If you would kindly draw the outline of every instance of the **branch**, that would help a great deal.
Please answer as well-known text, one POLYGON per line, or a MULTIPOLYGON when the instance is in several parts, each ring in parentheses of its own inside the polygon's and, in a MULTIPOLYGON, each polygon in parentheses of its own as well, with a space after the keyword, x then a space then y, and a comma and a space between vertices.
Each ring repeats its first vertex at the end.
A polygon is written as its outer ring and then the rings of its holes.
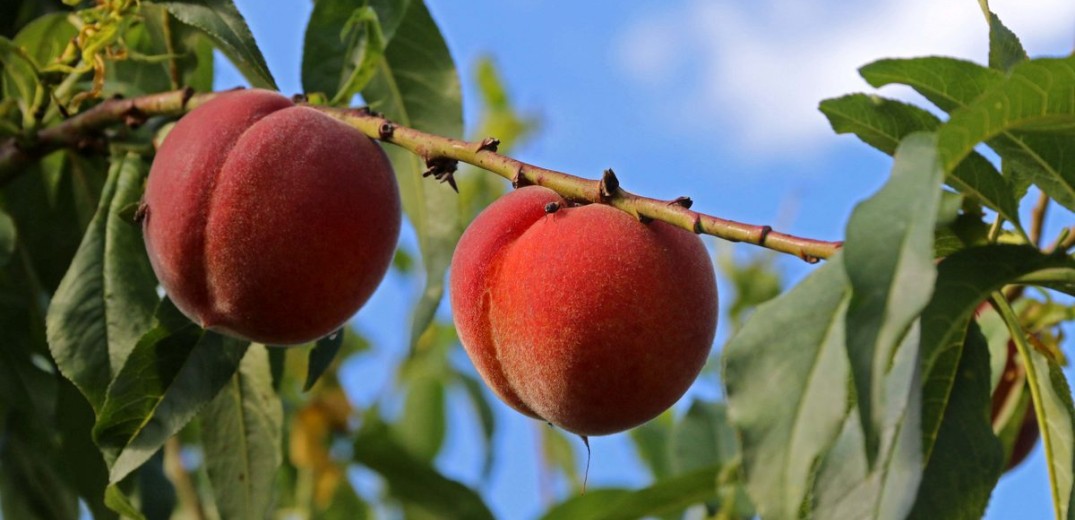
MULTIPOLYGON (((402 147, 423 158, 430 169, 426 174, 454 184, 453 173, 458 162, 468 163, 510 180, 516 187, 533 184, 546 187, 573 201, 607 204, 622 210, 643 221, 659 220, 696 233, 711 235, 730 241, 749 243, 796 256, 810 263, 829 257, 841 248, 842 243, 803 238, 772 230, 769 226, 747 224, 720 218, 690 210, 691 199, 684 197, 668 201, 639 196, 622 189, 614 174, 608 169, 601 180, 592 180, 536 166, 496 153, 498 141, 490 138, 479 142, 469 142, 435 135, 399 125, 366 109, 346 109, 312 106, 374 138, 402 147)), ((177 116, 209 100, 215 93, 193 95, 188 89, 129 99, 110 100, 52 127, 43 130, 21 144, 11 140, 0 144, 0 187, 9 182, 32 161, 60 148, 81 148, 101 137, 101 131, 108 126, 120 123, 135 125, 152 116, 177 116)))

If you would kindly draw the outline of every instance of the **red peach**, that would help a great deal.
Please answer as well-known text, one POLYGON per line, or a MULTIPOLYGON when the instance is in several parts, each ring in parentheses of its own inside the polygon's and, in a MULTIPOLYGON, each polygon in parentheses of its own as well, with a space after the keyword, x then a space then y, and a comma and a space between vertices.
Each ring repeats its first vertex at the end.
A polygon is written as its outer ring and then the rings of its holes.
POLYGON ((601 203, 572 207, 556 193, 543 187, 526 187, 500 198, 475 219, 463 235, 453 257, 450 280, 453 315, 461 341, 481 376, 497 395, 516 410, 581 435, 601 435, 626 430, 657 416, 680 398, 700 372, 713 342, 717 318, 717 291, 712 264, 702 241, 694 234, 662 222, 641 223, 624 212, 601 203))
POLYGON ((203 327, 262 343, 292 344, 310 341, 335 331, 365 303, 387 271, 398 237, 401 215, 398 189, 390 163, 378 145, 356 130, 311 108, 298 106, 275 92, 261 90, 241 90, 220 95, 182 118, 164 140, 153 163, 145 192, 144 238, 152 266, 164 290, 180 310, 203 327))

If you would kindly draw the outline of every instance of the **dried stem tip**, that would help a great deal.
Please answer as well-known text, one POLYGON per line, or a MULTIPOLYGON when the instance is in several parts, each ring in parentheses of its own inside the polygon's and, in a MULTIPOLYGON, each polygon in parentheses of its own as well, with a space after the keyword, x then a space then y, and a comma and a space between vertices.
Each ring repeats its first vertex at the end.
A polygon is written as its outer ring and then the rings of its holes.
POLYGON ((484 151, 497 152, 498 148, 500 144, 500 140, 496 138, 492 137, 487 137, 480 142, 478 146, 477 151, 484 151))
POLYGON ((454 174, 458 166, 458 161, 446 157, 440 156, 427 159, 426 163, 427 171, 423 173, 423 177, 433 176, 437 180, 441 182, 447 182, 458 194, 458 187, 454 178, 454 174))
POLYGON ((613 197, 615 193, 619 188, 619 181, 612 169, 606 169, 603 173, 602 178, 599 184, 599 195, 602 202, 606 202, 613 197))

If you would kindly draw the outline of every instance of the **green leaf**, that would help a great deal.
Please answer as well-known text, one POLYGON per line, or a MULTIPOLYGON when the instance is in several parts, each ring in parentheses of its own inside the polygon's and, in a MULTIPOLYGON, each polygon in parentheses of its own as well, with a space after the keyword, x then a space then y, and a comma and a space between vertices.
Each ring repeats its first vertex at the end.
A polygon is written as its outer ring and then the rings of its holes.
POLYGON ((96 520, 111 520, 116 518, 115 514, 105 506, 104 497, 108 481, 108 469, 101 454, 93 442, 91 433, 95 418, 91 407, 78 390, 69 382, 61 380, 57 401, 56 427, 61 436, 59 456, 64 462, 64 476, 79 493, 96 520))
POLYGON ((998 70, 1007 71, 1017 64, 1028 59, 1027 54, 1017 36, 1001 22, 998 16, 990 10, 987 0, 979 0, 983 13, 987 17, 990 29, 989 38, 990 45, 989 54, 989 67, 998 70))
POLYGON ((110 482, 120 481, 147 460, 171 436, 180 430, 230 381, 249 344, 214 333, 202 330, 183 316, 166 298, 159 307, 156 315, 157 325, 140 340, 108 389, 108 395, 99 413, 93 435, 110 465, 110 482))
POLYGON ((420 508, 437 518, 471 520, 492 519, 493 515, 476 492, 456 481, 444 477, 431 466, 415 457, 392 437, 388 426, 373 418, 366 423, 356 436, 353 447, 354 461, 378 473, 387 483, 390 493, 403 502, 420 508))
MULTIPOLYGON (((66 484, 61 463, 53 459, 48 452, 43 452, 40 445, 46 439, 38 438, 28 438, 25 431, 5 431, 0 442, 0 517, 14 519, 73 520, 79 519, 77 495, 66 484)), ((46 432, 41 432, 42 436, 48 437, 46 432)))
POLYGON ((214 66, 213 45, 211 40, 197 29, 179 22, 164 7, 143 3, 140 8, 150 40, 163 47, 152 47, 152 52, 158 55, 149 58, 165 58, 154 60, 162 65, 162 73, 170 82, 174 81, 173 89, 188 86, 199 92, 211 91, 213 86, 214 66))
POLYGON ((238 371, 202 412, 202 439, 205 452, 206 470, 213 487, 216 504, 222 518, 267 518, 273 503, 273 494, 277 471, 282 461, 281 444, 283 412, 280 400, 273 390, 266 346, 253 344, 242 358, 238 371))
POLYGON ((903 141, 896 153, 891 178, 878 193, 857 206, 851 216, 843 249, 845 267, 852 291, 846 319, 848 357, 864 430, 868 459, 872 465, 879 450, 880 434, 886 413, 885 402, 897 396, 885 396, 885 376, 910 326, 929 302, 936 273, 933 257, 933 233, 940 200, 940 186, 943 176, 938 160, 935 135, 913 134, 903 141))
MULTIPOLYGON (((461 138, 462 131, 461 87, 455 67, 445 42, 424 4, 418 0, 413 0, 386 49, 376 75, 362 91, 362 95, 372 108, 402 125, 443 136, 461 138)), ((458 196, 446 185, 423 179, 424 164, 418 156, 396 147, 388 147, 386 151, 391 159, 400 185, 403 206, 417 234, 426 275, 425 288, 415 309, 411 329, 412 346, 431 322, 444 293, 444 277, 461 230, 458 196)))
MULTIPOLYGON (((990 363, 988 345, 975 326, 966 337, 950 394, 942 396, 946 402, 944 417, 924 473, 910 518, 925 519, 939 518, 976 520, 982 518, 991 493, 1004 468, 1004 450, 993 431, 990 416, 991 408, 990 363)), ((924 401, 931 401, 931 395, 925 394, 924 401)))
POLYGON ((412 454, 423 461, 432 462, 443 445, 446 433, 445 391, 443 381, 435 374, 426 373, 409 378, 402 416, 394 425, 394 431, 397 439, 412 454))
POLYGON ((674 473, 672 446, 672 436, 675 425, 672 411, 668 410, 660 415, 658 417, 628 431, 638 456, 645 465, 654 479, 659 480, 674 473))
POLYGON ((201 31, 212 40, 235 65, 252 86, 276 90, 277 86, 246 22, 231 0, 172 0, 157 3, 165 8, 178 20, 201 31))
POLYGON ((104 497, 105 504, 114 511, 122 515, 124 519, 137 520, 146 520, 146 518, 124 493, 119 488, 119 484, 111 484, 106 489, 104 497))
MULTIPOLYGON (((572 488, 581 491, 583 487, 583 479, 578 467, 578 459, 572 441, 578 442, 580 438, 562 430, 556 429, 550 425, 541 429, 541 450, 540 454, 546 466, 558 471, 566 478, 572 488)), ((587 457, 591 456, 590 451, 587 446, 587 457)), ((582 438, 585 444, 589 441, 582 438)))
POLYGON ((739 457, 738 439, 727 418, 726 406, 722 403, 695 401, 681 421, 676 424, 671 441, 673 457, 673 466, 676 474, 684 473, 703 467, 718 465, 723 467, 739 457))
POLYGON ((48 101, 44 99, 35 100, 35 96, 39 93, 38 67, 53 62, 64 50, 77 31, 68 19, 67 13, 50 13, 37 18, 22 28, 12 41, 0 37, 0 64, 4 65, 3 70, 4 82, 3 97, 17 100, 24 115, 24 125, 33 124, 36 103, 48 101), (20 47, 23 52, 15 52, 13 47, 20 47))
POLYGON ((151 327, 153 309, 157 301, 156 280, 147 258, 140 231, 134 223, 122 220, 117 214, 126 205, 140 200, 143 182, 148 166, 139 156, 132 154, 114 157, 98 209, 67 272, 55 293, 48 311, 47 328, 50 350, 61 373, 78 387, 96 411, 100 411, 108 386, 141 336, 151 327))
POLYGON ((993 303, 1009 327, 1025 368, 1044 448, 1055 514, 1056 519, 1069 519, 1075 517, 1072 501, 1075 497, 1075 405, 1072 400, 1072 392, 1058 359, 1030 345, 1016 315, 1003 295, 999 291, 993 295, 993 303))
POLYGON ((635 491, 620 489, 601 489, 591 490, 557 505, 542 516, 542 520, 570 520, 582 518, 597 520, 606 520, 650 517, 679 512, 693 505, 717 499, 717 483, 719 467, 711 466, 702 468, 686 474, 663 479, 648 487, 635 491))
POLYGON ((849 375, 844 342, 846 304, 848 297, 848 284, 839 253, 785 294, 760 306, 725 347, 723 376, 728 405, 728 415, 739 433, 742 449, 742 466, 747 488, 761 518, 796 518, 808 494, 817 462, 833 442, 843 423, 850 396, 846 382, 849 375))
MULTIPOLYGON (((868 144, 889 155, 894 155, 901 140, 915 131, 934 131, 942 125, 940 119, 923 109, 895 100, 861 94, 853 94, 823 101, 819 107, 837 133, 852 133, 868 144)), ((1018 204, 1013 189, 992 164, 977 152, 973 152, 945 177, 946 184, 992 209, 1009 221, 1019 226, 1018 204)))
POLYGON ((969 61, 947 57, 924 57, 904 59, 881 59, 859 69, 860 74, 870 85, 877 88, 891 84, 901 84, 909 86, 943 111, 950 113, 973 102, 986 90, 1004 79, 1004 74, 969 61))
POLYGON ((969 154, 978 143, 988 141, 1004 159, 1014 159, 1042 190, 1070 209, 1075 207, 1075 167, 1066 153, 1075 138, 1070 134, 1075 125, 1075 57, 1059 59, 1037 59, 1024 62, 1013 67, 1009 76, 994 84, 963 109, 953 112, 949 121, 938 131, 938 147, 944 166, 949 169, 969 154))
POLYGON ((933 298, 922 314, 921 360, 924 377, 924 395, 922 429, 924 437, 924 453, 928 461, 948 402, 947 394, 952 387, 968 325, 976 308, 994 291, 1009 283, 1026 276, 1075 267, 1075 261, 1059 255, 1046 255, 1029 246, 1005 245, 993 245, 962 250, 938 263, 937 281, 933 298))
POLYGON ((0 208, 0 268, 4 267, 11 258, 14 253, 17 240, 17 232, 14 220, 0 208))
POLYGON ((309 391, 321 376, 329 367, 335 359, 343 344, 346 331, 346 326, 329 335, 316 341, 315 345, 310 351, 308 361, 307 377, 303 387, 303 391, 309 391))
POLYGON ((337 485, 336 490, 328 507, 323 510, 314 510, 312 520, 365 520, 371 517, 369 507, 356 492, 348 480, 343 480, 337 485))

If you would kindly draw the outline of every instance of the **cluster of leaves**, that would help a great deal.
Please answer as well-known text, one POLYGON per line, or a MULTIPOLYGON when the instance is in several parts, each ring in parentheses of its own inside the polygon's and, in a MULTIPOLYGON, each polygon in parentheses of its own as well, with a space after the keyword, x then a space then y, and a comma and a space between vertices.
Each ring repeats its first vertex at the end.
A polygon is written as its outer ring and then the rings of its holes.
POLYGON ((895 159, 890 179, 880 191, 856 207, 850 219, 843 251, 786 294, 758 309, 725 350, 723 373, 730 418, 741 437, 744 483, 764 518, 980 518, 1009 458, 1025 413, 991 416, 991 398, 1008 355, 1007 338, 1013 338, 1025 378, 1012 399, 1034 409, 1045 451, 1056 518, 1072 518, 1075 412, 1055 334, 1045 333, 1070 316, 1070 309, 1051 300, 1047 291, 1027 296, 1012 284, 1031 285, 1072 295, 1075 263, 1066 251, 1071 245, 1067 231, 1051 245, 1039 248, 1040 220, 1050 202, 1075 211, 1075 165, 1069 160, 1075 141, 1075 58, 1028 59, 1018 39, 982 1, 990 36, 989 66, 948 58, 884 59, 859 70, 870 85, 908 85, 948 117, 909 104, 869 94, 854 94, 822 102, 820 107, 838 133, 850 133, 895 159), (1028 235, 1017 210, 1032 186, 1041 193, 1028 235), (975 312, 987 300, 998 310, 1004 327, 979 327, 975 312), (998 158, 993 162, 977 150, 981 142, 998 158), (1018 315, 1008 302, 1019 296, 1018 315))
MULTIPOLYGON (((477 488, 488 481, 496 458, 494 399, 467 364, 455 362, 461 350, 451 325, 435 319, 452 250, 465 224, 506 189, 504 181, 466 169, 457 173, 460 194, 423 178, 424 162, 401 149, 387 148, 398 175, 405 211, 418 239, 418 251, 399 250, 395 274, 424 281, 408 329, 410 348, 385 393, 358 411, 344 393, 338 370, 345 359, 366 357, 376 347, 349 328, 312 344, 285 349, 249 344, 199 329, 159 294, 134 215, 152 159, 154 141, 171 120, 154 116, 140 125, 119 125, 87 138, 85 147, 56 151, 0 182, 0 517, 74 519, 83 507, 95 518, 170 518, 176 511, 197 518, 263 518, 271 514, 318 518, 360 518, 388 510, 414 517, 487 518, 493 516, 477 488), (464 484, 444 476, 437 465, 455 405, 471 406, 486 446, 477 481, 464 484), (355 488, 355 469, 381 483, 368 489, 355 488)), ((113 95, 130 97, 188 87, 204 92, 212 89, 214 49, 228 58, 254 87, 275 88, 276 84, 242 16, 230 0, 52 2, 45 0, 18 0, 0 5, 0 144, 32 144, 36 132, 113 95)), ((444 41, 422 0, 318 0, 308 23, 301 78, 309 102, 345 106, 356 98, 401 124, 450 137, 463 135, 460 78, 444 41)), ((722 404, 699 401, 680 419, 668 414, 631 434, 656 483, 644 490, 595 489, 550 508, 548 518, 573 518, 581 512, 612 518, 636 514, 672 515, 692 505, 738 517, 751 515, 749 501, 736 481, 737 447, 722 404)), ((497 135, 504 151, 533 133, 537 121, 516 113, 491 61, 477 63, 475 78, 483 99, 483 115, 476 135, 497 135)), ((548 473, 575 491, 583 486, 577 441, 541 424, 538 430, 548 473)), ((751 276, 729 263, 748 291, 751 276)), ((755 296, 774 293, 772 278, 755 296)))

